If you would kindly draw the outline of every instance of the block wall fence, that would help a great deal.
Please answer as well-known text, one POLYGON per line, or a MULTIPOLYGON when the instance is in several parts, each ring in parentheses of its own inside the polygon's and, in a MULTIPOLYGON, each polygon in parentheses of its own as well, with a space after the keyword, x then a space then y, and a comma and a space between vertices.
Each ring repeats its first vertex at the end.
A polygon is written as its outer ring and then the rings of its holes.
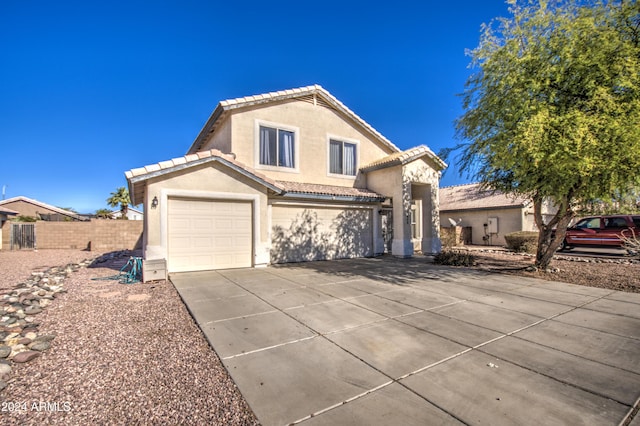
MULTIPOLYGON (((55 222, 39 221, 35 222, 36 249, 76 249, 103 252, 129 249, 131 250, 142 248, 143 221, 113 220, 93 220, 85 222, 55 222)), ((7 221, 2 225, 2 250, 10 250, 11 222, 7 221)))

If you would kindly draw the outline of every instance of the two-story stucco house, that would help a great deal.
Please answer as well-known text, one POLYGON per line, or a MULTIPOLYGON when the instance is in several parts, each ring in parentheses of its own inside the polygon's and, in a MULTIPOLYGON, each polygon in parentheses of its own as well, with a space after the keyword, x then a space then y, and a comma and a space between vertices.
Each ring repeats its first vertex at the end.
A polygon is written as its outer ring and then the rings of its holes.
POLYGON ((372 256, 387 252, 404 257, 412 256, 416 249, 426 253, 439 252, 438 186, 441 170, 446 166, 426 145, 402 151, 322 87, 316 85, 301 88, 223 101, 218 104, 185 156, 126 172, 132 204, 144 203, 144 261, 165 259, 168 272, 263 266, 273 263, 372 256))

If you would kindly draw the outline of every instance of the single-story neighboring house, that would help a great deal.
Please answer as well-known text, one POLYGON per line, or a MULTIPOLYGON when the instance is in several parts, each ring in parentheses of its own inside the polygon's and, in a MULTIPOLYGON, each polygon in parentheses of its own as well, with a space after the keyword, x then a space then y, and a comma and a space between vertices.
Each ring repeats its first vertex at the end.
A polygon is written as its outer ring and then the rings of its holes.
POLYGON ((438 182, 445 163, 424 145, 402 151, 322 87, 315 85, 300 88, 222 101, 216 108, 184 156, 125 172, 133 205, 144 203, 144 262, 165 262, 168 272, 263 266, 273 263, 372 256, 388 251, 396 256, 411 257, 416 247, 426 253, 439 252, 438 182))
POLYGON ((2 248, 2 234, 5 222, 7 222, 10 216, 16 216, 19 214, 18 212, 2 206, 0 204, 0 251, 2 248))
MULTIPOLYGON (((519 231, 537 231, 533 213, 533 201, 522 197, 514 197, 500 192, 487 189, 482 189, 479 183, 460 185, 440 188, 440 213, 441 223, 443 227, 453 226, 454 221, 456 225, 467 229, 467 238, 470 231, 470 243, 478 245, 493 245, 502 246, 506 244, 504 236, 509 233, 519 231)), ((549 206, 544 206, 543 215, 554 214, 549 206)))
MULTIPOLYGON (((144 216, 143 212, 137 209, 130 207, 129 206, 127 212, 126 216, 128 220, 143 220, 144 216)), ((110 213, 111 218, 115 219, 119 219, 122 215, 122 214, 121 210, 115 210, 110 213)))
POLYGON ((53 221, 80 221, 89 220, 76 213, 53 206, 24 196, 19 196, 0 201, 0 207, 9 208, 19 213, 17 215, 33 217, 38 220, 53 221))

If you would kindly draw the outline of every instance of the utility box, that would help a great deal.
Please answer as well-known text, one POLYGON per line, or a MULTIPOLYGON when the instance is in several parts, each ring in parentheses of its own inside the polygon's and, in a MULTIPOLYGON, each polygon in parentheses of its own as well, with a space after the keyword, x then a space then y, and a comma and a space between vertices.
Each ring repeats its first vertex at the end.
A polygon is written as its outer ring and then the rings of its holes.
POLYGON ((152 260, 143 260, 142 269, 142 274, 143 282, 146 282, 158 280, 166 280, 167 276, 166 263, 166 259, 154 259, 152 260))
POLYGON ((497 234, 498 232, 498 218, 494 217, 490 217, 489 219, 488 217, 488 222, 487 233, 492 234, 497 234))

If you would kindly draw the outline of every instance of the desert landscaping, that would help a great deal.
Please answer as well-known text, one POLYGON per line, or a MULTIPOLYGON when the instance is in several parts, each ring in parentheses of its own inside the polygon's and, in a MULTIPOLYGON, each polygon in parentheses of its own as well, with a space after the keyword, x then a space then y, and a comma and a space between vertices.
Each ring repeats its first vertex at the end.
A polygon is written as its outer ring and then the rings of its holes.
MULTIPOLYGON (((37 251, 0 251, 0 269, 2 276, 0 295, 4 312, 0 332, 5 342, 22 342, 15 352, 36 353, 28 362, 0 361, 3 424, 120 424, 147 423, 244 425, 258 423, 255 417, 186 309, 174 287, 167 281, 125 285, 105 278, 113 277, 134 253, 125 251, 106 254, 75 250, 41 250, 37 251), (58 290, 40 310, 26 317, 30 320, 22 326, 9 325, 8 313, 15 290, 39 282, 40 294, 47 294, 48 290, 58 290), (56 271, 61 271, 63 279, 55 279, 59 287, 43 287, 42 281, 56 271), (43 339, 50 345, 38 346, 32 346, 43 339)), ((640 293, 640 264, 624 259, 614 262, 554 260, 554 272, 532 272, 524 269, 534 261, 530 257, 499 250, 473 250, 479 269, 640 293)))

